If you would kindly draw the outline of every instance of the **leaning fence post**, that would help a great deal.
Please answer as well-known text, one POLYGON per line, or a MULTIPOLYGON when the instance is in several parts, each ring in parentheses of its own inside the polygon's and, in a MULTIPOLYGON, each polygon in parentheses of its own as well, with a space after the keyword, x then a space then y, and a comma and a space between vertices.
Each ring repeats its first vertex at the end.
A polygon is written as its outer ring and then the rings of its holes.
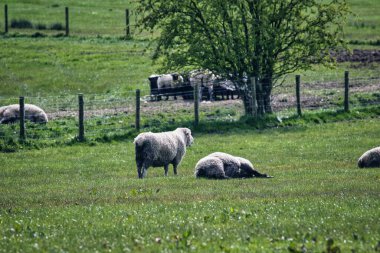
POLYGON ((126 26, 126 37, 127 39, 130 38, 130 18, 129 9, 127 9, 125 10, 126 26))
POLYGON ((3 32, 8 33, 8 6, 9 5, 5 4, 4 9, 5 25, 5 31, 3 32))
POLYGON ((84 127, 84 103, 83 94, 78 94, 79 110, 79 133, 78 140, 81 142, 85 140, 84 127))
POLYGON ((20 126, 20 136, 19 136, 21 141, 24 141, 26 137, 25 132, 25 108, 24 97, 20 96, 22 97, 19 97, 19 108, 20 126))
POLYGON ((345 78, 344 76, 345 81, 345 85, 344 102, 344 111, 347 112, 349 111, 349 71, 345 71, 345 78))
POLYGON ((65 7, 65 24, 66 26, 65 31, 66 31, 65 35, 68 36, 69 36, 69 11, 68 7, 65 7))
POLYGON ((197 83, 194 88, 194 125, 197 127, 199 124, 199 84, 197 83))
POLYGON ((136 112, 135 117, 136 115, 135 122, 135 126, 137 131, 140 131, 140 89, 137 89, 136 92, 136 112))
POLYGON ((301 108, 300 91, 300 75, 296 75, 296 92, 297 108, 297 112, 298 116, 302 116, 301 108))

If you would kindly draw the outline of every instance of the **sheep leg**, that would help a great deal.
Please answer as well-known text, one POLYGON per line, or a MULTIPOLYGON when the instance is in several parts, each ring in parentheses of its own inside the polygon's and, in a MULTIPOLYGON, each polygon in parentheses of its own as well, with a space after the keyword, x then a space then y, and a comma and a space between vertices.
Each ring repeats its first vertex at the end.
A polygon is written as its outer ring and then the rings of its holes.
POLYGON ((137 167, 138 178, 141 178, 141 167, 137 167))
POLYGON ((173 164, 173 169, 174 175, 177 175, 177 168, 178 164, 173 164))
POLYGON ((141 174, 141 178, 142 178, 146 177, 147 173, 147 167, 146 169, 144 165, 142 168, 141 174))
POLYGON ((146 166, 143 162, 143 164, 139 166, 138 164, 137 172, 138 170, 138 175, 140 179, 144 178, 147 174, 147 170, 148 166, 146 166))
POLYGON ((165 164, 164 166, 165 176, 169 175, 168 174, 169 164, 165 164))

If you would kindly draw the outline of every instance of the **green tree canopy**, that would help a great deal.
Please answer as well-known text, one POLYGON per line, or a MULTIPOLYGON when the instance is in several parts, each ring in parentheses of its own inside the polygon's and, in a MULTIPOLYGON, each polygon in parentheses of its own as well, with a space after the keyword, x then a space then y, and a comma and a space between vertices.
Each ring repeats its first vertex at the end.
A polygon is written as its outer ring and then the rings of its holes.
POLYGON ((165 69, 176 70, 187 68, 201 68, 210 70, 233 81, 241 92, 247 114, 254 113, 249 102, 252 95, 249 83, 243 81, 246 76, 258 78, 261 90, 257 95, 260 113, 272 113, 270 98, 274 83, 284 75, 302 69, 309 69, 312 64, 331 63, 329 52, 342 45, 341 35, 343 23, 348 10, 344 0, 213 0, 139 0, 139 9, 144 15, 140 22, 143 28, 152 30, 156 29, 160 31, 154 56, 164 58, 165 69))

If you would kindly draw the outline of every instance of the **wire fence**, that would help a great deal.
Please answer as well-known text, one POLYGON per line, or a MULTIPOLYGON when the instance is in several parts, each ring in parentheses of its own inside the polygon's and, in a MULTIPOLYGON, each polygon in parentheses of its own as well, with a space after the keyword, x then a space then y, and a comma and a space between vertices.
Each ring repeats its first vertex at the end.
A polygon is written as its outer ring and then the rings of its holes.
MULTIPOLYGON (((135 3, 132 1, 128 3, 114 2, 94 5, 89 2, 78 3, 73 6, 67 5, 64 3, 53 3, 50 5, 43 5, 40 3, 17 3, 5 4, 3 9, 0 13, 1 20, 5 22, 0 22, 0 26, 4 32, 15 32, 25 34, 43 33, 49 35, 58 35, 63 34, 68 35, 89 36, 99 35, 104 36, 130 36, 138 34, 136 24, 138 19, 141 14, 137 12, 135 3), (66 29, 68 29, 68 33, 66 34, 66 29)), ((145 32, 138 35, 145 36, 150 34, 145 32)))
MULTIPOLYGON (((199 111, 195 111, 194 91, 177 93, 167 88, 166 93, 152 96, 146 95, 136 98, 136 91, 129 92, 122 97, 106 94, 84 94, 84 130, 86 139, 95 141, 99 140, 108 141, 117 138, 131 138, 137 134, 137 114, 139 117, 140 131, 159 131, 173 129, 177 127, 192 127, 197 113, 200 122, 205 124, 214 122, 221 123, 237 122, 245 113, 242 99, 236 96, 232 99, 220 94, 208 100, 207 92, 200 92, 199 111), (136 100, 140 101, 137 108, 136 100)), ((35 124, 26 120, 26 136, 28 140, 40 141, 47 144, 70 142, 77 140, 79 132, 79 107, 78 96, 72 95, 61 96, 31 97, 25 97, 25 103, 37 105, 45 111, 49 119, 48 124, 35 124)), ((329 110, 336 111, 344 109, 344 95, 345 91, 344 80, 338 80, 333 82, 313 82, 301 83, 300 92, 300 103, 303 113, 309 113, 316 110, 321 111, 329 110)), ((349 80, 349 103, 350 109, 376 106, 380 106, 380 77, 372 78, 357 78, 349 80)), ((297 114, 297 102, 294 83, 285 83, 273 91, 271 98, 272 109, 275 115, 282 118, 297 114)), ((0 124, 0 144, 5 146, 7 142, 17 140, 20 135, 20 126, 17 122, 13 124, 0 124)), ((19 98, 10 98, 0 97, 0 105, 19 104, 19 98)), ((141 90, 139 94, 150 94, 151 90, 141 90)), ((0 118, 6 116, 0 107, 0 118)))

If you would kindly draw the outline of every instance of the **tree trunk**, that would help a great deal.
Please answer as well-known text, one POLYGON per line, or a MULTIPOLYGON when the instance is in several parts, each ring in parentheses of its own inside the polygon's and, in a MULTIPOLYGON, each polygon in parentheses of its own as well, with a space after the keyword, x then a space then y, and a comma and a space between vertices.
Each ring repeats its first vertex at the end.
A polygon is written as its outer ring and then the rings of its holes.
MULTIPOLYGON (((252 96, 252 91, 250 83, 246 84, 247 83, 241 83, 240 86, 243 89, 240 89, 240 96, 242 99, 245 111, 245 115, 248 116, 255 116, 256 112, 254 111, 255 107, 252 103, 253 101, 252 96)), ((250 80, 248 80, 248 82, 252 81, 250 80)))
POLYGON ((262 81, 260 79, 257 84, 256 91, 257 91, 256 95, 257 101, 257 113, 259 116, 263 116, 265 114, 264 105, 264 101, 262 81))
POLYGON ((271 104, 271 99, 272 83, 272 76, 268 76, 263 79, 263 104, 265 112, 270 114, 273 113, 272 107, 271 104))

